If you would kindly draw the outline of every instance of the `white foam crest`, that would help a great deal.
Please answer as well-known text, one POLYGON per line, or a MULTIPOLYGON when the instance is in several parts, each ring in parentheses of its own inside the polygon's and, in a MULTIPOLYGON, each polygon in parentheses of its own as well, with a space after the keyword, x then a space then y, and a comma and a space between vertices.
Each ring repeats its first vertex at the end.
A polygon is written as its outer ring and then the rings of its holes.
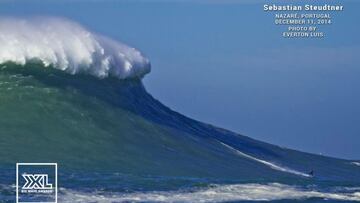
POLYGON ((263 164, 275 170, 276 170, 280 171, 297 175, 307 177, 311 177, 309 174, 301 172, 296 170, 281 166, 275 164, 255 157, 242 152, 224 143, 220 142, 221 144, 236 154, 246 158, 263 164))
POLYGON ((100 203, 111 202, 174 202, 220 202, 243 201, 267 201, 287 199, 303 199, 314 198, 329 199, 342 201, 360 201, 360 191, 351 193, 331 193, 312 190, 304 190, 294 186, 287 185, 276 183, 271 183, 269 184, 245 184, 223 185, 214 185, 211 187, 204 189, 200 189, 196 191, 181 191, 159 192, 147 192, 107 194, 89 193, 84 193, 63 189, 61 190, 60 199, 61 202, 96 202, 100 203))
POLYGON ((93 33, 76 23, 68 20, 57 18, 36 18, 30 19, 4 18, 0 18, 0 64, 8 62, 13 62, 17 64, 24 65, 28 62, 34 60, 41 61, 46 66, 50 66, 67 72, 73 74, 81 73, 90 74, 102 78, 109 76, 113 76, 122 79, 132 77, 141 77, 150 71, 150 61, 137 50, 124 44, 93 33))

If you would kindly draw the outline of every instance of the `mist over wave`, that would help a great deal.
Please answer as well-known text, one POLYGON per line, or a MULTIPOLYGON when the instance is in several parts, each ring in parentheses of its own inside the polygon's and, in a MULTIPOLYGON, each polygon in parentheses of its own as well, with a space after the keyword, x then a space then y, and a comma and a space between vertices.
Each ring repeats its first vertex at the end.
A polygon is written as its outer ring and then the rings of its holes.
POLYGON ((39 61, 46 67, 50 66, 67 72, 73 74, 82 73, 91 75, 102 78, 110 76, 116 77, 122 79, 136 77, 142 77, 150 71, 150 62, 141 52, 120 42, 115 41, 106 37, 93 33, 89 31, 77 23, 67 20, 59 18, 34 18, 30 19, 8 18, 0 18, 0 64, 8 62, 12 62, 20 65, 24 65, 31 61, 39 61))

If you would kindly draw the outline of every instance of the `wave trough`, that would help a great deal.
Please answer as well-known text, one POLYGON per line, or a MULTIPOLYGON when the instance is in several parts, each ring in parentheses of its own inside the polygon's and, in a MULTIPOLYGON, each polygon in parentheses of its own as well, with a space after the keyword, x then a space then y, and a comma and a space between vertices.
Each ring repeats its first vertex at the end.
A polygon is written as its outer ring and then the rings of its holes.
POLYGON ((137 77, 142 77, 149 72, 151 68, 149 60, 139 51, 120 42, 115 41, 106 37, 93 33, 76 23, 68 20, 57 18, 34 18, 29 20, 13 18, 0 18, 0 64, 11 62, 22 65, 34 61, 39 61, 46 67, 50 66, 67 72, 73 74, 81 73, 88 74, 101 78, 111 76, 116 77, 121 79, 137 77))

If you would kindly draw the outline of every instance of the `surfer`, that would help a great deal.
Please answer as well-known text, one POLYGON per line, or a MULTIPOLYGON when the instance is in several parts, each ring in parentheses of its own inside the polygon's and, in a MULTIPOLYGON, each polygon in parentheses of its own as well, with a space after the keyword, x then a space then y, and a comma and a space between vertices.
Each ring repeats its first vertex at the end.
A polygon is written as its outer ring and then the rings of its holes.
POLYGON ((312 177, 314 177, 314 170, 311 170, 308 174, 312 177))

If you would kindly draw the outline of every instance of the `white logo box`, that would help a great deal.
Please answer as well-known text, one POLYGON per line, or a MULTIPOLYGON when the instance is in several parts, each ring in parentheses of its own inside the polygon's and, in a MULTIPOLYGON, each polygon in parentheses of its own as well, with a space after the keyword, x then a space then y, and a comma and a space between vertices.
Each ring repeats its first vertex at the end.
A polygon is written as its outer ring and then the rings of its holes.
MULTIPOLYGON (((58 170, 57 163, 16 163, 16 203, 57 203, 58 187, 57 188, 58 176, 58 170), (34 166, 38 167, 43 166, 54 166, 55 172, 54 170, 55 177, 54 175, 55 182, 54 180, 54 185, 53 190, 54 188, 55 198, 54 196, 55 201, 47 202, 42 201, 40 202, 33 201, 29 202, 19 201, 19 191, 21 188, 21 186, 19 186, 19 177, 21 177, 19 173, 19 167, 21 167, 22 166, 34 166)), ((47 175, 45 174, 33 174, 36 175, 45 175, 47 178, 47 175)))

